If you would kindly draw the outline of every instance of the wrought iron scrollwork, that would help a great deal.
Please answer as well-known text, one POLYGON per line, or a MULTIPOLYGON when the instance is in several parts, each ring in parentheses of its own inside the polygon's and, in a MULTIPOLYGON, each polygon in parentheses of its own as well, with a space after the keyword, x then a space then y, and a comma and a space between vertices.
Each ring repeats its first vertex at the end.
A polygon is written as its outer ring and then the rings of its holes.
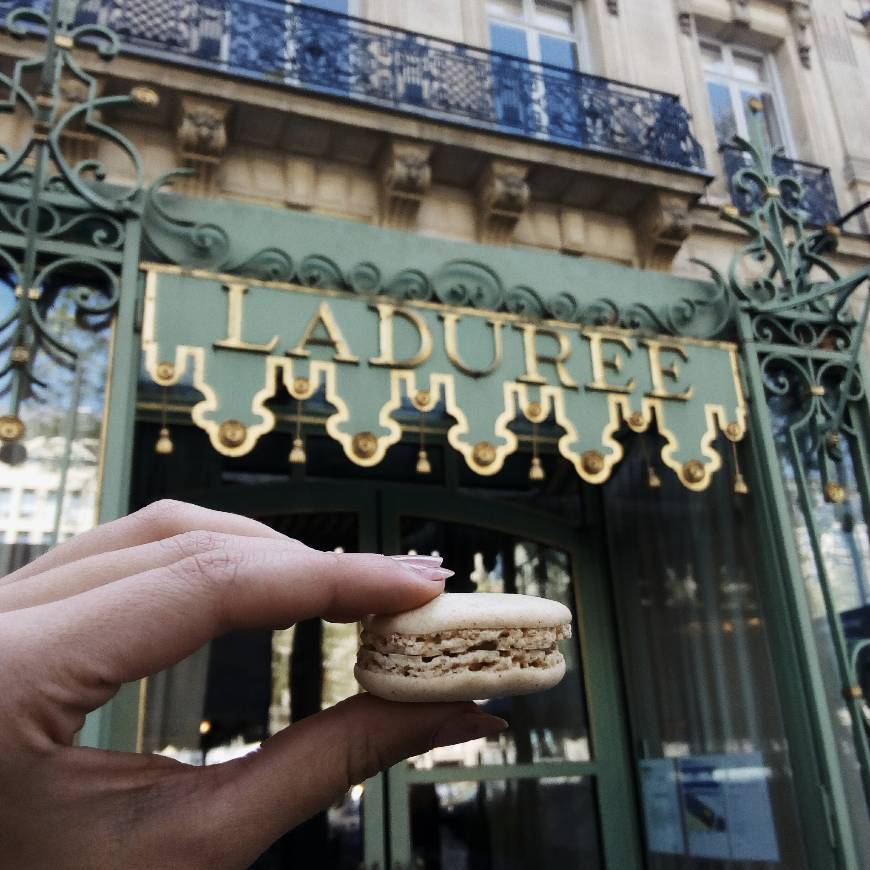
POLYGON ((157 94, 143 87, 128 95, 99 96, 97 80, 83 69, 72 53, 77 47, 97 51, 103 60, 112 60, 121 46, 117 36, 103 26, 76 18, 76 3, 54 1, 36 8, 14 8, 6 17, 6 28, 15 38, 39 38, 44 46, 30 58, 16 61, 11 74, 0 73, 0 113, 26 112, 30 120, 30 134, 18 149, 0 148, 0 228, 12 239, 0 252, 0 277, 11 297, 0 309, 0 397, 7 397, 5 449, 25 436, 20 408, 27 401, 43 402, 50 384, 39 372, 47 360, 75 372, 76 391, 83 381, 83 349, 90 344, 79 335, 82 330, 98 331, 110 321, 121 294, 119 272, 131 220, 141 214, 143 177, 141 160, 133 144, 102 118, 106 108, 126 103, 155 104, 157 94), (126 155, 136 182, 123 188, 106 184, 106 168, 84 149, 83 142, 96 154, 97 143, 110 143, 126 155), (60 331, 52 324, 69 322, 71 326, 60 331))
POLYGON ((722 217, 744 229, 750 240, 736 254, 725 276, 708 266, 717 285, 734 301, 747 370, 767 397, 770 415, 761 425, 770 429, 772 453, 766 460, 782 470, 782 490, 806 525, 810 555, 800 567, 818 581, 839 680, 851 724, 851 731, 866 798, 870 802, 870 753, 863 695, 857 673, 859 650, 847 642, 822 538, 824 528, 834 522, 843 534, 851 535, 855 524, 852 502, 864 504, 857 515, 870 516, 870 460, 866 447, 870 424, 860 363, 870 303, 866 289, 861 315, 857 316, 849 304, 870 277, 870 266, 843 278, 825 254, 837 244, 835 229, 809 230, 807 172, 771 153, 764 138, 761 101, 749 102, 751 141, 735 138, 735 149, 741 163, 730 179, 736 202, 723 208, 722 217))
POLYGON ((700 288, 698 298, 686 297, 657 306, 636 302, 621 304, 605 297, 585 302, 581 296, 565 291, 550 296, 529 285, 509 285, 490 266, 471 260, 451 260, 429 275, 413 267, 385 275, 374 263, 360 262, 345 270, 332 259, 317 252, 291 252, 272 246, 241 256, 234 252, 229 231, 215 223, 197 221, 182 214, 167 187, 187 170, 177 170, 163 176, 147 191, 143 219, 145 254, 154 260, 259 280, 293 282, 308 286, 372 295, 384 295, 400 300, 431 301, 510 313, 531 319, 552 319, 592 327, 611 326, 661 335, 689 335, 700 338, 719 337, 731 319, 733 306, 723 279, 700 288))

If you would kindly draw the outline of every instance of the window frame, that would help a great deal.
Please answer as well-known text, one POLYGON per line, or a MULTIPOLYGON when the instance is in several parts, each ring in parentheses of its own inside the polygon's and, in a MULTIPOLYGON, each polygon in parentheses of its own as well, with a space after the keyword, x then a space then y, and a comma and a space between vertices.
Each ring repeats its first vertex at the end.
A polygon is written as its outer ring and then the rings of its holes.
POLYGON ((590 53, 585 16, 581 0, 552 0, 570 9, 572 28, 571 39, 563 32, 539 26, 534 22, 536 0, 520 0, 522 11, 520 18, 491 12, 486 1, 484 6, 487 28, 487 38, 492 49, 490 24, 494 23, 523 30, 526 34, 529 61, 535 63, 544 63, 541 58, 540 35, 571 41, 575 48, 577 59, 576 72, 592 72, 589 68, 590 53))
MULTIPOLYGON (((770 52, 754 49, 742 43, 725 41, 701 35, 698 40, 698 46, 707 112, 715 131, 715 117, 709 93, 709 82, 725 86, 728 90, 738 135, 745 139, 749 138, 744 108, 740 96, 740 89, 750 85, 769 95, 774 107, 774 122, 786 157, 798 159, 789 118, 788 107, 774 60, 770 52), (765 81, 753 83, 738 78, 734 73, 734 52, 759 62, 764 74, 765 81), (709 70, 703 54, 706 45, 719 50, 727 71, 723 73, 709 70)), ((717 141, 717 148, 730 144, 717 141)))

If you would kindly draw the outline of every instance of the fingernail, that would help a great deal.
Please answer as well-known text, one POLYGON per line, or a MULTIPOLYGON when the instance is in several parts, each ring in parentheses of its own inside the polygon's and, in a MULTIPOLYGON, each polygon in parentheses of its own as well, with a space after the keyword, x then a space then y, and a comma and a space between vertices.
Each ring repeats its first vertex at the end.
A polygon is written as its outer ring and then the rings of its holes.
POLYGON ((396 561, 405 564, 412 564, 426 566, 439 566, 443 561, 443 557, 439 556, 402 555, 399 555, 390 557, 396 561))
POLYGON ((441 567, 415 564, 413 563, 403 562, 402 565, 405 569, 413 573, 414 577, 422 577, 428 580, 435 581, 441 581, 453 576, 455 572, 441 567))
POLYGON ((446 746, 481 738, 493 736, 509 728, 509 723, 499 717, 480 713, 467 713, 451 719, 444 723, 436 733, 433 742, 433 748, 442 746, 446 746))

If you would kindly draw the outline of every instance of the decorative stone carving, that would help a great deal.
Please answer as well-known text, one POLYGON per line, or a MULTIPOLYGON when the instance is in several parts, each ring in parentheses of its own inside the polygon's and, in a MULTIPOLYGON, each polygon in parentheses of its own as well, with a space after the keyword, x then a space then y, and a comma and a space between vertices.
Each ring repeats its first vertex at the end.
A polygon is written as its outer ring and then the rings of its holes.
POLYGON ((414 226, 421 202, 431 186, 432 174, 430 160, 433 145, 428 143, 391 139, 383 151, 380 163, 380 176, 382 225, 409 230, 414 226))
POLYGON ((681 32, 687 36, 691 36, 693 31, 693 16, 691 0, 677 0, 677 14, 678 22, 681 32))
MULTIPOLYGON (((65 127, 60 137, 61 149, 68 164, 72 166, 83 161, 96 159, 98 155, 99 139, 95 134, 87 129, 84 122, 84 112, 65 127)), ((55 117, 58 119, 62 117, 71 109, 87 100, 89 95, 88 84, 72 77, 61 80, 58 92, 59 97, 55 117)), ((96 121, 101 120, 101 112, 94 110, 91 117, 96 121)))
POLYGON ((732 16, 732 21, 736 24, 746 26, 750 26, 750 0, 731 0, 732 16))
POLYGON ((186 95, 181 98, 179 122, 177 132, 180 155, 183 166, 195 170, 196 176, 189 177, 184 185, 185 192, 206 196, 213 191, 217 167, 221 160, 227 144, 226 120, 231 104, 218 101, 186 95))
POLYGON ((692 225, 689 209, 689 199, 684 195, 656 191, 647 198, 638 210, 635 217, 635 225, 638 236, 638 246, 641 256, 643 268, 664 271, 668 270, 675 256, 691 231, 692 225))
POLYGON ((809 0, 792 0, 790 11, 790 15, 795 34, 797 48, 802 65, 807 69, 811 69, 811 53, 810 28, 812 17, 809 0))
POLYGON ((526 179, 529 171, 528 165, 515 161, 500 159, 492 159, 487 165, 480 178, 477 191, 478 199, 479 237, 482 242, 505 243, 509 241, 518 222, 528 205, 531 195, 529 186, 526 179))

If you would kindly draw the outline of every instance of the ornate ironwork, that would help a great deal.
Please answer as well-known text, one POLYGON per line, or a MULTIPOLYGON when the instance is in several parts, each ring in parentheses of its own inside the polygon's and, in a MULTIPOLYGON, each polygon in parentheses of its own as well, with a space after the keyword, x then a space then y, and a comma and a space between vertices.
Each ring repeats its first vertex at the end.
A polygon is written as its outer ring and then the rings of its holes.
POLYGON ((643 302, 623 304, 605 296, 587 302, 580 294, 564 291, 550 295, 525 284, 512 286, 486 264, 469 260, 452 260, 430 275, 414 267, 386 276, 371 262, 361 262, 344 271, 334 260, 315 251, 292 254, 283 248, 269 247, 242 256, 233 252, 229 230, 214 223, 193 221, 172 212, 172 194, 162 189, 187 170, 178 170, 159 179, 147 192, 143 225, 145 252, 149 259, 226 274, 235 274, 254 279, 293 282, 306 286, 421 301, 433 301, 523 315, 532 318, 550 318, 591 327, 614 326, 659 335, 680 335, 701 338, 721 336, 732 319, 732 307, 725 285, 699 286, 699 295, 655 305, 643 302))
POLYGON ((690 130, 690 115, 674 95, 385 26, 296 3, 279 3, 259 0, 85 0, 78 21, 112 26, 131 50, 177 63, 203 65, 228 73, 291 86, 430 117, 698 172, 704 169, 704 152, 690 130))
POLYGON ((738 313, 738 327, 752 392, 767 395, 770 414, 754 410, 761 440, 772 450, 766 461, 783 470, 779 478, 767 467, 774 489, 790 499, 807 524, 813 571, 818 580, 844 701, 851 717, 851 730, 866 797, 870 803, 870 752, 862 693, 858 687, 858 660, 866 642, 852 647, 847 643, 822 542, 823 514, 833 505, 844 505, 837 521, 849 535, 854 524, 853 500, 862 504, 865 517, 870 509, 870 459, 866 448, 870 422, 860 362, 870 303, 869 295, 858 318, 848 304, 870 277, 870 265, 844 278, 825 255, 836 245, 836 230, 808 231, 807 192, 803 178, 782 170, 789 168, 765 146, 761 102, 750 101, 751 141, 735 138, 735 151, 748 161, 733 174, 732 187, 742 206, 727 205, 722 218, 743 228, 751 240, 736 253, 725 276, 707 266, 721 290, 732 298, 738 313))
POLYGON ((60 472, 55 491, 55 540, 59 529, 74 440, 84 437, 79 429, 80 401, 90 402, 89 392, 103 392, 103 371, 94 371, 96 359, 108 356, 108 327, 121 298, 124 268, 138 251, 139 234, 129 235, 140 217, 144 198, 142 163, 133 144, 101 118, 106 107, 127 103, 153 104, 156 94, 140 87, 130 95, 100 96, 97 81, 80 66, 72 52, 84 43, 108 62, 121 48, 117 37, 106 28, 76 20, 76 2, 57 0, 40 8, 16 8, 6 17, 6 28, 14 37, 38 37, 43 45, 31 58, 16 61, 10 74, 0 73, 0 112, 24 114, 31 120, 31 133, 20 147, 0 146, 0 227, 5 239, 0 251, 0 399, 4 400, 0 461, 19 463, 26 459, 25 440, 28 419, 40 420, 40 431, 63 438, 61 451, 50 450, 60 472), (106 183, 107 171, 96 158, 98 148, 107 144, 127 157, 134 183, 123 188, 106 183))
MULTIPOLYGON (((790 177, 800 181, 800 195, 793 189, 785 189, 784 194, 787 204, 791 210, 801 212, 806 224, 817 227, 824 227, 839 219, 840 213, 830 171, 827 167, 788 158, 781 154, 773 154, 772 167, 776 177, 790 177)), ((721 147, 723 166, 730 188, 732 201, 743 214, 751 214, 762 202, 765 190, 751 183, 751 179, 744 177, 744 188, 738 187, 736 180, 741 170, 753 167, 752 155, 738 147, 728 145, 721 147)))

